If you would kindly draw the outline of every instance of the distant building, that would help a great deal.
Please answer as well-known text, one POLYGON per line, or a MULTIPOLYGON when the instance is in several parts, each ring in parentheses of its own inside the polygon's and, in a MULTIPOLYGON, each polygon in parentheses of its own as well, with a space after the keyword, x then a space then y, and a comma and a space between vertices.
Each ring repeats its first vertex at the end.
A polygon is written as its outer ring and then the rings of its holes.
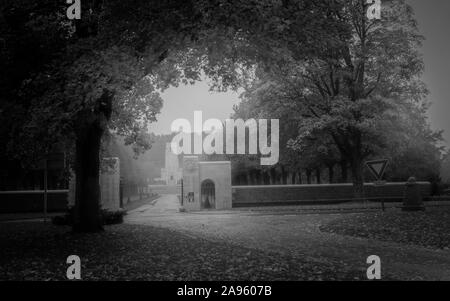
POLYGON ((161 169, 161 177, 154 180, 163 182, 167 185, 175 185, 179 184, 182 178, 182 170, 179 166, 179 160, 178 156, 174 154, 171 150, 170 143, 166 143, 165 152, 165 167, 161 169))

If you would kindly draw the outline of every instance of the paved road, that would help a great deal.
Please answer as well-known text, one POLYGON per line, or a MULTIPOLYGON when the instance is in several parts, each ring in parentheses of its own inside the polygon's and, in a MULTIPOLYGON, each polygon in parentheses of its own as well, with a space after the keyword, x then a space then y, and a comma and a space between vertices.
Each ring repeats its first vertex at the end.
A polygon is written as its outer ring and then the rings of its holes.
POLYGON ((272 213, 265 211, 234 210, 224 211, 207 211, 191 213, 178 213, 178 199, 176 195, 164 195, 153 204, 147 205, 130 212, 126 217, 126 222, 169 228, 191 235, 212 240, 225 240, 242 246, 307 258, 318 262, 323 261, 334 262, 339 266, 359 269, 364 274, 367 267, 366 260, 369 255, 379 255, 382 262, 382 273, 398 279, 407 280, 450 280, 450 251, 431 250, 425 248, 375 240, 369 240, 321 232, 318 226, 339 217, 339 214, 307 214, 273 209, 272 213))
POLYGON ((163 185, 150 185, 149 187, 150 191, 156 193, 160 195, 167 194, 181 194, 181 185, 175 185, 171 186, 163 185))
POLYGON ((167 194, 165 195, 161 195, 161 197, 147 204, 133 210, 128 211, 127 218, 132 219, 134 218, 145 219, 150 216, 169 215, 173 215, 179 212, 179 206, 178 195, 173 195, 167 194))

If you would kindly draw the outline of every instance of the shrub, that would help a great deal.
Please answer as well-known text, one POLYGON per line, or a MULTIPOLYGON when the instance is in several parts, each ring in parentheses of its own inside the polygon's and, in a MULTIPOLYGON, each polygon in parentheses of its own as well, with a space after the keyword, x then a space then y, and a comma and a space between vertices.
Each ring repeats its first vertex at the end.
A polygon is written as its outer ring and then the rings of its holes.
POLYGON ((61 226, 66 225, 70 225, 71 223, 69 222, 67 214, 66 215, 60 216, 56 216, 52 217, 52 223, 55 225, 61 226))
MULTIPOLYGON (((126 211, 124 210, 111 211, 103 209, 100 213, 101 215, 103 225, 106 225, 119 224, 123 222, 123 217, 126 213, 126 211)), ((52 223, 55 225, 72 225, 73 223, 73 208, 69 208, 66 214, 60 216, 56 216, 52 217, 52 223)))
POLYGON ((118 224, 123 223, 123 217, 126 213, 126 211, 125 210, 111 211, 106 210, 102 210, 101 212, 102 216, 102 220, 104 225, 118 224))

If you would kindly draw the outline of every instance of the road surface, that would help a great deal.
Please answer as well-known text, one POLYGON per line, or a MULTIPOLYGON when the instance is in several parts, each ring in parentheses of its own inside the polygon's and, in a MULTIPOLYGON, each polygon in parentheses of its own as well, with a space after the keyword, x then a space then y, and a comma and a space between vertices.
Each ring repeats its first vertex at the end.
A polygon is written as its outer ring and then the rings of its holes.
POLYGON ((178 211, 179 203, 177 195, 163 195, 151 204, 143 206, 128 213, 125 219, 126 223, 140 224, 168 228, 182 232, 186 234, 211 240, 223 240, 243 246, 300 257, 319 262, 323 261, 332 262, 338 265, 354 268, 364 273, 368 266, 366 262, 368 256, 377 255, 381 258, 382 274, 402 280, 450 280, 450 251, 426 249, 421 247, 389 242, 345 236, 323 232, 319 230, 320 225, 338 218, 342 214, 306 214, 294 211, 290 214, 287 210, 272 208, 272 212, 264 211, 253 211, 236 209, 225 211, 209 211, 182 213, 178 211))

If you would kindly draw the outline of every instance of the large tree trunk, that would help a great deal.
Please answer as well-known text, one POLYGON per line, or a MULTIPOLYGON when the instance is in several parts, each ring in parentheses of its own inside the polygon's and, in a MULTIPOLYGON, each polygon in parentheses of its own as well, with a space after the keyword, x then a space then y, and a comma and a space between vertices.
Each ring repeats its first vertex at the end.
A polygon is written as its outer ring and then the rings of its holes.
POLYGON ((275 169, 276 176, 275 179, 276 179, 276 183, 274 184, 278 185, 281 185, 282 183, 282 176, 281 172, 277 166, 275 169))
POLYGON ((99 121, 95 121, 84 125, 78 130, 76 140, 76 160, 75 165, 76 181, 75 204, 74 219, 73 230, 77 232, 97 232, 103 230, 100 212, 100 188, 99 184, 100 162, 100 147, 103 130, 99 121))
POLYGON ((360 156, 356 155, 352 157, 351 163, 352 179, 354 190, 354 198, 360 199, 364 199, 365 195, 364 188, 363 167, 363 161, 360 156))
POLYGON ((341 177, 343 182, 346 183, 348 182, 348 169, 347 171, 348 166, 347 161, 343 160, 340 162, 341 172, 341 177))
POLYGON ((252 183, 250 184, 254 185, 257 185, 258 183, 257 174, 258 170, 254 169, 255 170, 252 170, 250 174, 252 183))
POLYGON ((240 185, 245 186, 247 185, 247 179, 245 174, 241 173, 239 176, 240 180, 239 178, 240 185))
POLYGON ((232 185, 235 186, 239 186, 239 177, 238 175, 234 175, 232 181, 232 185))
POLYGON ((270 178, 270 185, 276 185, 276 178, 277 174, 275 168, 271 168, 269 172, 270 178))
POLYGON ((255 175, 256 185, 260 185, 264 184, 262 182, 262 173, 260 169, 256 169, 258 170, 255 170, 255 175))
POLYGON ((317 168, 316 171, 316 176, 317 184, 321 184, 321 172, 320 168, 317 168))
POLYGON ((284 167, 285 166, 281 166, 281 176, 282 184, 285 185, 287 184, 287 179, 288 175, 284 167))
POLYGON ((330 164, 328 166, 328 170, 329 182, 330 184, 334 183, 334 165, 330 164))
POLYGON ((311 173, 312 173, 310 169, 306 169, 306 176, 307 184, 311 184, 311 173))
POLYGON ((246 177, 246 181, 247 185, 251 185, 253 184, 252 181, 252 177, 251 172, 253 171, 246 171, 245 176, 246 177))
POLYGON ((264 171, 263 174, 263 183, 264 185, 268 185, 272 184, 270 182, 270 175, 268 171, 264 171))

